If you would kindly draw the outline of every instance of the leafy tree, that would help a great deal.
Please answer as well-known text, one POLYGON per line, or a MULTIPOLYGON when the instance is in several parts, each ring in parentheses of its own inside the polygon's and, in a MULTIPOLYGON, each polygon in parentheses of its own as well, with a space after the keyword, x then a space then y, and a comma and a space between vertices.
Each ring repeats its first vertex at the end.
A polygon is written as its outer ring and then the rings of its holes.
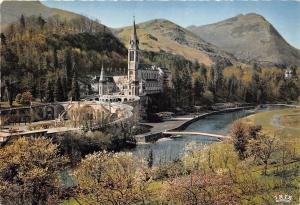
POLYGON ((204 82, 206 83, 207 81, 207 69, 204 64, 201 64, 200 67, 200 71, 201 77, 202 77, 204 82))
POLYGON ((72 83, 71 90, 69 94, 69 95, 71 99, 76 101, 80 100, 80 89, 77 76, 77 72, 74 72, 73 78, 72 79, 72 83))
POLYGON ((43 19, 41 15, 38 17, 38 23, 41 29, 43 29, 45 24, 46 24, 46 21, 43 19))
POLYGON ((180 98, 182 90, 182 83, 183 83, 178 70, 176 68, 174 75, 173 80, 174 78, 173 82, 175 91, 175 95, 176 105, 177 107, 180 102, 180 98))
POLYGON ((48 102, 54 102, 54 93, 53 84, 49 79, 47 82, 47 86, 45 95, 47 103, 48 102))
POLYGON ((247 132, 248 126, 244 123, 241 121, 236 121, 232 126, 231 131, 231 135, 233 139, 234 146, 236 151, 238 152, 240 159, 245 159, 246 155, 246 148, 248 141, 248 137, 249 137, 247 132))
POLYGON ((20 24, 22 29, 25 29, 25 18, 23 14, 21 14, 20 20, 20 24))
POLYGON ((59 177, 60 171, 63 169, 67 162, 65 158, 60 156, 56 145, 52 144, 50 140, 43 138, 20 138, 11 144, 1 148, 0 151, 0 196, 2 203, 7 204, 22 205, 57 204, 62 196, 62 186, 59 177))
POLYGON ((13 101, 15 93, 17 89, 16 86, 18 74, 18 65, 19 59, 18 57, 13 51, 10 47, 5 47, 5 49, 1 50, 1 74, 4 81, 4 83, 7 99, 9 101, 9 105, 12 106, 13 101))
POLYGON ((55 138, 55 143, 59 144, 59 149, 61 153, 65 156, 68 156, 72 165, 77 165, 83 157, 89 154, 90 154, 104 150, 110 150, 111 135, 101 132, 97 131, 95 132, 86 134, 82 134, 75 132, 62 133, 55 138))
POLYGON ((233 142, 235 150, 237 151, 240 159, 245 159, 247 156, 247 147, 250 139, 256 139, 260 133, 261 129, 261 126, 251 125, 249 125, 245 123, 242 121, 237 121, 232 125, 230 133, 231 133, 231 137, 233 138, 233 142))
POLYGON ((22 94, 20 93, 19 92, 16 96, 15 101, 20 104, 21 104, 21 102, 22 94))
POLYGON ((6 45, 7 41, 6 43, 6 37, 4 33, 1 33, 0 35, 1 43, 4 45, 6 45))
POLYGON ((163 185, 161 193, 162 200, 167 204, 177 204, 185 205, 196 204, 211 204, 220 205, 233 204, 237 204, 239 199, 237 194, 235 192, 233 181, 229 177, 225 175, 218 175, 210 173, 205 173, 198 171, 194 172, 187 176, 178 177, 174 179, 169 183, 163 185))
POLYGON ((194 99, 196 102, 200 100, 200 99, 203 95, 204 91, 204 84, 200 78, 198 78, 194 80, 193 90, 194 96, 195 99, 194 99))
POLYGON ((182 92, 183 96, 181 96, 183 100, 183 103, 189 105, 191 105, 192 101, 192 97, 191 93, 193 93, 192 90, 192 78, 190 72, 186 69, 187 70, 183 71, 182 78, 183 88, 182 92))
POLYGON ((62 79, 63 94, 64 100, 67 100, 68 98, 68 89, 67 82, 67 78, 64 76, 62 79))
POLYGON ((150 169, 153 165, 154 158, 153 154, 153 150, 151 149, 148 156, 147 163, 147 164, 150 169))
POLYGON ((20 103, 26 105, 30 105, 31 102, 33 98, 31 93, 29 91, 25 91, 27 92, 22 93, 20 101, 20 103))
POLYGON ((15 88, 14 83, 12 83, 10 79, 6 79, 5 82, 6 91, 7 95, 7 98, 9 102, 10 107, 12 107, 13 103, 14 92, 15 88))
POLYGON ((62 82, 60 77, 58 77, 56 81, 56 83, 54 91, 54 99, 55 101, 59 101, 59 102, 64 100, 64 96, 62 82))
POLYGON ((78 183, 78 193, 77 197, 81 202, 89 204, 103 204, 122 205, 137 204, 145 201, 148 193, 146 186, 146 174, 144 169, 144 165, 140 164, 130 153, 110 153, 100 152, 92 155, 88 155, 80 164, 76 170, 74 175, 78 183))
POLYGON ((262 129, 262 126, 260 125, 250 125, 248 128, 248 134, 251 140, 252 139, 256 139, 257 137, 260 133, 262 129))

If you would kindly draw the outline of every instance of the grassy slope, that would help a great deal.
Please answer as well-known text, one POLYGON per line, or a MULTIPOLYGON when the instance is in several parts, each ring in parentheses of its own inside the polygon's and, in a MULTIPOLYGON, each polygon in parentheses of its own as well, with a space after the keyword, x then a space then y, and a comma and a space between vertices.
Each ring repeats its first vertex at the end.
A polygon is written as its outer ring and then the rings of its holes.
POLYGON ((298 111, 292 114, 283 116, 280 119, 280 121, 281 125, 282 125, 294 128, 300 128, 300 110, 298 110, 298 111))
MULTIPOLYGON (((275 126, 272 122, 272 119, 277 116, 285 116, 285 119, 291 119, 290 115, 300 112, 300 109, 284 109, 282 110, 273 110, 271 111, 258 113, 250 116, 246 118, 246 121, 250 123, 258 125, 262 125, 263 128, 266 132, 273 133, 279 129, 279 128, 275 126)), ((299 129, 300 127, 298 123, 298 127, 294 127, 298 129, 288 128, 281 128, 282 132, 287 136, 292 138, 299 137, 300 137, 300 133, 299 129)), ((279 121, 280 125, 281 124, 283 122, 279 121)))
POLYGON ((47 18, 51 16, 58 15, 69 20, 73 18, 80 17, 81 15, 59 9, 54 8, 50 8, 42 4, 41 2, 37 1, 3 1, 1 4, 1 27, 4 28, 11 23, 18 21, 21 15, 22 14, 27 17, 34 15, 37 16, 41 15, 45 18, 47 18))
MULTIPOLYGON (((246 122, 257 125, 262 125, 263 131, 270 134, 273 134, 279 131, 283 133, 280 136, 282 142, 287 143, 287 146, 292 147, 293 151, 298 156, 300 152, 300 146, 299 142, 300 136, 300 126, 297 117, 296 124, 288 124, 289 127, 291 126, 291 128, 280 128, 276 127, 272 121, 274 117, 283 117, 287 120, 295 122, 290 116, 296 114, 299 116, 300 109, 294 109, 289 109, 275 110, 264 112, 259 113, 243 118, 246 122)), ((275 173, 281 170, 288 169, 287 173, 288 177, 287 182, 288 186, 284 188, 278 189, 272 193, 277 195, 283 193, 287 194, 292 195, 295 200, 290 204, 296 204, 299 197, 299 192, 294 188, 292 188, 292 184, 299 184, 298 178, 296 173, 294 173, 295 170, 299 170, 300 165, 300 161, 295 161, 283 166, 279 163, 278 165, 270 165, 268 169, 268 173, 275 173)), ((260 175, 261 166, 258 166, 252 170, 254 171, 256 168, 258 176, 261 180, 265 180, 269 183, 282 182, 283 178, 279 175, 270 174, 269 176, 264 176, 260 175)), ((280 150, 273 154, 273 157, 278 158, 281 154, 280 150)), ((278 124, 283 125, 285 122, 280 119, 278 124)), ((274 197, 273 195, 269 197, 274 197)))
MULTIPOLYGON (((159 20, 153 20, 138 24, 137 27, 137 33, 139 38, 141 50, 157 52, 162 51, 182 56, 190 60, 196 60, 200 63, 204 63, 206 65, 210 65, 214 62, 212 56, 222 56, 228 58, 228 59, 233 57, 219 50, 215 47, 213 45, 209 44, 189 31, 169 21, 165 20, 157 19, 159 20)), ((119 29, 115 31, 116 34, 126 46, 128 46, 131 33, 132 33, 132 26, 119 29)))

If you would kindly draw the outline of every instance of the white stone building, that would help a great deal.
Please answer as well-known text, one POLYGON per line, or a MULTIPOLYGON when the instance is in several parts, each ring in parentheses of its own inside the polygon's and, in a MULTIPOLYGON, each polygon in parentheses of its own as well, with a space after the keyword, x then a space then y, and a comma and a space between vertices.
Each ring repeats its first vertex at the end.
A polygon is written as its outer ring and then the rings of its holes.
POLYGON ((292 79, 294 76, 294 74, 292 70, 291 69, 287 69, 286 71, 285 69, 285 75, 284 73, 285 79, 292 79))
POLYGON ((139 42, 136 31, 135 20, 133 23, 133 31, 130 40, 130 45, 128 49, 128 71, 127 75, 121 76, 117 76, 109 77, 105 76, 105 71, 102 66, 101 74, 99 80, 99 96, 110 95, 117 95, 140 96, 144 96, 159 93, 163 91, 164 85, 171 87, 172 85, 172 79, 171 72, 167 69, 158 67, 154 65, 142 64, 140 62, 141 57, 141 53, 139 49, 139 42))

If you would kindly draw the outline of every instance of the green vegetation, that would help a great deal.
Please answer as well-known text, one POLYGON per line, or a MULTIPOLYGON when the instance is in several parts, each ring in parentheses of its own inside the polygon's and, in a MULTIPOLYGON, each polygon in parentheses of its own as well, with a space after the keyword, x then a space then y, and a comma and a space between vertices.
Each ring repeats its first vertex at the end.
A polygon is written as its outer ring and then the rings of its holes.
POLYGON ((12 106, 12 102, 19 93, 30 92, 33 97, 45 102, 61 101, 72 98, 75 100, 79 98, 81 92, 89 93, 92 76, 100 73, 102 63, 107 67, 112 67, 116 69, 109 72, 118 73, 126 72, 122 68, 126 68, 126 49, 114 35, 104 26, 95 21, 90 20, 84 17, 80 17, 69 20, 65 20, 59 16, 55 16, 44 19, 40 16, 25 17, 22 15, 19 22, 10 25, 1 35, 1 68, 3 84, 3 100, 8 100, 12 106))
POLYGON ((41 204, 56 204, 63 199, 63 188, 60 182, 59 176, 59 172, 65 169, 68 161, 67 158, 63 157, 59 154, 58 145, 52 144, 50 140, 43 138, 34 138, 30 139, 20 138, 12 144, 0 149, 0 190, 1 202, 5 204, 23 205, 28 204, 36 205, 41 204))
MULTIPOLYGON (((118 151, 135 146, 132 124, 115 125, 99 132, 71 133, 56 136, 51 140, 43 138, 24 138, 13 140, 0 148, 0 198, 7 204, 37 205, 42 204, 110 204, 114 205, 143 204, 214 204, 218 205, 237 204, 274 204, 274 196, 284 193, 290 195, 297 200, 299 196, 300 150, 298 125, 299 121, 295 115, 299 113, 299 109, 288 109, 259 113, 246 118, 246 122, 236 122, 231 129, 232 140, 213 144, 200 151, 191 151, 182 159, 152 168, 153 161, 138 159, 130 154, 118 151), (74 179, 74 185, 66 188, 61 181, 61 173, 67 169, 74 179)), ((4 99, 9 101, 11 107, 16 99, 16 106, 27 105, 35 98, 45 102, 62 101, 68 99, 79 100, 83 91, 90 92, 88 75, 98 74, 102 62, 114 68, 111 73, 118 74, 125 72, 119 67, 126 67, 126 49, 106 27, 85 18, 66 20, 57 17, 50 17, 47 21, 41 17, 21 17, 20 21, 10 26, 6 33, 1 34, 1 55, 5 93, 4 99)), ((211 66, 203 60, 204 64, 160 51, 156 52, 144 52, 143 62, 153 63, 171 69, 174 88, 165 88, 164 93, 156 95, 148 109, 149 113, 179 107, 198 105, 210 105, 216 102, 227 102, 232 101, 258 103, 273 101, 294 101, 298 98, 300 86, 296 78, 284 79, 284 70, 276 68, 264 68, 257 66, 234 65, 219 59, 211 66)), ((70 122, 90 129, 92 119, 87 106, 69 113, 76 120, 70 122)), ((171 37, 181 43, 186 40, 181 27, 170 27, 177 32, 171 37)), ((163 34, 149 38, 157 42, 163 38, 163 34)), ((53 126, 46 123, 40 123, 35 126, 53 126)), ((292 67, 294 75, 298 75, 296 68, 292 67)))
POLYGON ((294 78, 288 79, 284 78, 285 69, 275 68, 265 68, 255 64, 253 66, 245 65, 229 65, 223 61, 218 61, 212 66, 208 66, 194 62, 189 61, 182 57, 162 52, 158 53, 150 52, 143 52, 144 61, 152 62, 162 67, 169 68, 172 73, 172 77, 173 89, 165 89, 165 92, 161 95, 154 97, 149 109, 150 111, 155 112, 177 107, 190 107, 194 105, 207 106, 217 102, 244 102, 257 104, 271 102, 296 102, 299 95, 300 85, 299 79, 300 74, 295 67, 290 67, 293 71, 294 78), (157 103, 155 99, 161 99, 157 103))
POLYGON ((281 116, 279 120, 280 120, 279 123, 284 126, 292 128, 300 128, 300 110, 297 110, 299 111, 292 113, 294 114, 281 116))
POLYGON ((79 189, 78 192, 78 199, 84 203, 89 204, 135 204, 144 201, 149 193, 146 188, 147 178, 146 173, 141 162, 133 158, 131 154, 127 153, 96 153, 98 154, 89 155, 83 160, 81 162, 79 166, 75 171, 74 175, 77 180, 79 189))
POLYGON ((19 93, 16 97, 15 101, 20 104, 26 105, 30 105, 30 104, 32 100, 32 94, 28 91, 25 92, 21 94, 19 93))
POLYGON ((257 125, 261 125, 264 129, 264 131, 272 134, 272 133, 276 132, 276 130, 280 129, 286 136, 292 139, 300 136, 299 131, 300 126, 297 126, 297 122, 298 118, 292 115, 299 113, 299 109, 284 109, 282 110, 275 110, 264 112, 258 113, 250 116, 245 119, 249 123, 257 125), (293 124, 284 124, 288 122, 293 124), (282 125, 284 126, 286 127, 282 127, 282 125), (275 120, 277 119, 278 121, 275 120))
MULTIPOLYGON (((92 94, 91 85, 93 76, 100 73, 101 64, 112 69, 107 69, 108 75, 125 74, 127 65, 127 52, 125 46, 112 34, 108 28, 96 22, 84 17, 73 18, 68 20, 55 16, 44 19, 40 16, 26 17, 22 16, 18 22, 10 25, 1 36, 1 60, 3 85, 2 100, 7 100, 11 106, 17 95, 19 102, 21 93, 30 92, 33 100, 38 99, 43 102, 64 101, 69 99, 78 100, 83 93, 92 94), (26 73, 26 75, 19 75, 19 73, 26 73)), ((291 67, 295 78, 289 79, 284 79, 284 70, 277 68, 263 68, 256 64, 252 66, 234 63, 225 58, 214 58, 214 64, 187 58, 180 54, 175 55, 163 50, 157 51, 143 51, 142 63, 152 63, 169 69, 173 75, 172 80, 174 87, 169 89, 165 84, 164 93, 157 97, 165 104, 161 105, 153 100, 148 109, 149 113, 179 107, 189 107, 193 105, 208 105, 218 102, 238 102, 259 103, 279 101, 296 101, 300 88, 297 78, 298 73, 296 67, 291 67)), ((183 32, 190 34, 190 39, 197 38, 186 31, 182 31, 182 29, 171 24, 167 29, 175 30, 178 35, 183 32)), ((167 31, 160 35, 170 35, 167 31)))
MULTIPOLYGON (((29 200, 35 200, 38 195, 39 203, 48 204, 118 204, 122 205, 129 204, 187 204, 215 204, 219 205, 232 204, 274 204, 274 197, 283 193, 293 197, 292 204, 299 196, 299 190, 300 152, 299 145, 289 142, 286 135, 279 131, 274 134, 266 133, 265 130, 242 121, 238 121, 232 127, 231 134, 232 140, 213 144, 199 151, 190 150, 186 156, 179 160, 154 167, 142 159, 138 159, 128 153, 121 152, 117 153, 101 151, 117 144, 109 135, 102 133, 92 133, 83 136, 74 134, 61 136, 52 141, 44 139, 26 139, 22 138, 0 148, 0 178, 0 196, 7 201, 13 198, 13 202, 20 200, 20 204, 35 204, 29 200), (62 190, 58 192, 46 191, 41 199, 39 190, 46 190, 54 184, 48 183, 48 179, 57 179, 59 170, 67 169, 70 164, 72 168, 68 172, 72 175, 75 183, 70 187, 66 187, 55 181, 55 188, 62 190), (19 182, 22 176, 31 177, 25 184, 19 182), (44 177, 46 184, 34 183, 44 177), (11 186, 17 188, 18 192, 14 192, 10 189, 4 188, 11 186), (105 145, 104 141, 111 142, 105 145), (48 172, 43 172, 44 169, 49 170, 48 172), (21 167, 15 170, 15 166, 21 167)), ((118 132, 117 136, 121 136, 125 132, 118 132)), ((118 139, 123 141, 122 136, 118 139)))

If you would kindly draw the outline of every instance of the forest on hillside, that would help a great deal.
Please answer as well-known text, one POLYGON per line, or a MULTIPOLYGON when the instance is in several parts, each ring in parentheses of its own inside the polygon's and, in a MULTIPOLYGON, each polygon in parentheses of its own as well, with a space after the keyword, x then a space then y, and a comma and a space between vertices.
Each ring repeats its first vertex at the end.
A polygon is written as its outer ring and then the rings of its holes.
MULTIPOLYGON (((85 17, 80 17, 70 20, 66 20, 57 15, 44 20, 41 16, 26 17, 22 15, 18 22, 11 24, 1 35, 1 48, 2 100, 7 100, 11 106, 14 100, 22 98, 22 93, 26 93, 37 101, 45 102, 62 101, 70 99, 77 100, 83 95, 92 93, 91 85, 93 77, 100 74, 101 65, 103 64, 109 75, 127 74, 127 49, 111 31, 105 26, 96 21, 91 20, 85 17)), ((231 65, 218 59, 213 66, 206 66, 196 61, 190 61, 181 56, 163 52, 150 52, 142 51, 142 63, 148 63, 167 68, 172 72, 173 88, 166 87, 160 97, 164 98, 162 106, 155 106, 155 99, 149 109, 153 112, 178 107, 186 107, 194 105, 208 105, 218 102, 237 102, 260 103, 279 101, 295 101, 299 95, 300 87, 296 67, 289 67, 293 72, 294 77, 290 79, 284 79, 285 68, 265 68, 255 64, 251 65, 239 64, 231 65)))
POLYGON ((159 66, 165 67, 170 69, 172 73, 173 89, 165 89, 165 93, 161 94, 158 99, 164 99, 163 101, 159 100, 156 104, 160 104, 159 109, 165 109, 171 107, 187 107, 195 105, 210 105, 219 102, 243 102, 261 104, 259 103, 297 101, 300 90, 300 83, 299 81, 300 73, 296 67, 291 66, 282 68, 274 67, 263 67, 256 63, 252 65, 238 64, 228 66, 227 64, 221 61, 217 61, 212 67, 187 60, 182 57, 162 52, 161 53, 145 52, 143 57, 155 63, 159 66), (291 69, 293 74, 292 78, 285 78, 284 74, 287 69, 291 69))
MULTIPOLYGON (((74 93, 78 93, 84 89, 87 93, 89 90, 88 86, 91 80, 90 76, 99 75, 102 63, 108 67, 117 68, 125 68, 127 64, 126 60, 127 52, 125 48, 111 32, 108 28, 102 25, 97 22, 84 17, 70 20, 65 20, 59 16, 55 16, 44 19, 40 16, 25 17, 22 15, 19 21, 10 25, 4 33, 1 33, 1 56, 2 78, 4 89, 1 91, 6 94, 1 97, 12 102, 16 95, 27 91, 31 93, 33 97, 45 102, 50 102, 55 100, 60 101, 70 98, 77 99, 74 93)), ((120 69, 115 72, 124 72, 124 69, 120 69)))

